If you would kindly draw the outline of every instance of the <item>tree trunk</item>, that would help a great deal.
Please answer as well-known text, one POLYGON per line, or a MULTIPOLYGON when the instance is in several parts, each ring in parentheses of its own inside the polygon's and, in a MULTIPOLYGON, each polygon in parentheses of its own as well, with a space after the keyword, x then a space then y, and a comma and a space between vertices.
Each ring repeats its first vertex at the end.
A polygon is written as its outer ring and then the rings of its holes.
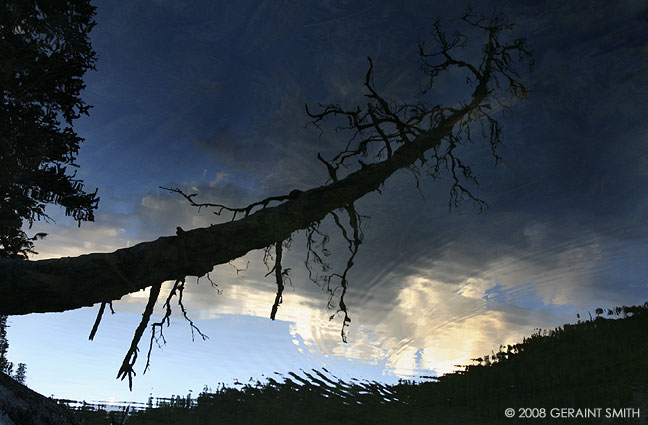
POLYGON ((165 281, 179 279, 188 276, 201 276, 212 270, 213 266, 229 262, 255 249, 260 249, 288 238, 292 233, 324 218, 328 213, 344 206, 379 188, 396 170, 413 165, 428 150, 439 144, 452 130, 485 96, 478 96, 467 106, 444 119, 439 125, 396 150, 392 156, 381 162, 368 165, 336 182, 306 191, 296 199, 292 199, 277 206, 262 209, 240 220, 187 231, 177 236, 161 237, 154 241, 142 243, 110 253, 97 253, 71 257, 34 261, 0 259, 0 314, 15 315, 39 312, 59 312, 119 299, 125 295, 165 281))

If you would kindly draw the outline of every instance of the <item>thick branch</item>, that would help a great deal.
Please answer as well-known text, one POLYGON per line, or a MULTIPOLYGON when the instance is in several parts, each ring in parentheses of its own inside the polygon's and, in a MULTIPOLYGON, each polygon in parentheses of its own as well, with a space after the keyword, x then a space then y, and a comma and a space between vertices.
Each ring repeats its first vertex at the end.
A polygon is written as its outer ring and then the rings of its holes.
POLYGON ((464 43, 462 35, 448 41, 436 25, 436 37, 442 51, 432 54, 420 53, 431 83, 436 75, 451 68, 468 68, 472 74, 469 84, 474 88, 470 101, 451 108, 389 103, 376 92, 371 79, 373 68, 372 61, 365 79, 370 104, 367 110, 346 111, 335 105, 329 105, 320 114, 307 113, 315 119, 314 124, 331 115, 347 117, 349 128, 357 133, 372 129, 377 132, 359 141, 356 148, 350 144, 330 162, 320 159, 327 167, 332 183, 293 195, 267 198, 244 208, 228 208, 221 205, 195 204, 193 196, 172 188, 197 206, 212 206, 246 215, 239 220, 184 232, 179 229, 178 235, 166 237, 109 253, 93 254, 49 260, 29 261, 0 258, 0 314, 26 314, 36 312, 59 312, 118 299, 127 294, 170 280, 182 280, 187 276, 203 276, 216 265, 226 263, 256 249, 261 249, 290 238, 293 232, 311 227, 332 212, 350 205, 368 193, 377 190, 397 169, 413 169, 417 160, 424 164, 426 152, 431 151, 430 173, 435 177, 443 167, 450 170, 454 183, 451 193, 451 202, 471 196, 458 179, 474 180, 469 167, 452 153, 460 138, 470 139, 470 124, 487 121, 490 131, 490 143, 493 150, 499 139, 499 125, 484 109, 490 109, 490 99, 500 103, 496 93, 498 89, 505 90, 514 97, 523 98, 527 91, 517 79, 510 54, 517 53, 520 59, 531 54, 522 40, 510 44, 500 44, 497 34, 511 26, 494 18, 487 22, 475 18, 469 10, 463 18, 465 22, 486 32, 488 37, 478 68, 451 56, 450 52, 464 43), (342 178, 336 174, 343 161, 368 153, 367 145, 376 143, 382 148, 374 164, 361 163, 362 168, 342 178), (425 59, 439 56, 440 63, 427 63, 425 59), (396 131, 385 130, 383 126, 396 126, 396 131), (281 201, 280 205, 269 207, 268 203, 281 201), (498 76, 506 83, 501 87, 498 76), (254 207, 262 208, 252 214, 254 207))
POLYGON ((288 239, 293 232, 306 228, 312 223, 321 220, 330 212, 352 203, 366 194, 376 190, 397 170, 410 166, 426 151, 438 145, 469 112, 483 101, 483 97, 475 99, 467 106, 442 120, 437 127, 420 135, 411 143, 403 145, 388 159, 365 167, 336 182, 306 191, 298 198, 274 207, 265 208, 237 221, 187 231, 181 235, 164 237, 110 253, 97 253, 72 257, 34 261, 0 259, 0 314, 26 314, 36 312, 60 312, 120 298, 125 295, 170 280, 182 279, 186 276, 203 276, 216 265, 226 263, 256 249, 261 249, 278 241, 288 239))

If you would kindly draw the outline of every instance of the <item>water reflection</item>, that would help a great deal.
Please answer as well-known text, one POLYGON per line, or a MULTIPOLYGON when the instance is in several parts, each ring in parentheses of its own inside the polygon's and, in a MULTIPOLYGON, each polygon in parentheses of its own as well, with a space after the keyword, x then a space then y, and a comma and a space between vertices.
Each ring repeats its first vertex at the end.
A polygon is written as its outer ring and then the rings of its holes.
POLYGON ((345 382, 324 368, 289 373, 261 381, 236 382, 234 386, 221 386, 214 390, 207 387, 196 397, 190 395, 156 399, 150 398, 146 406, 139 404, 130 413, 112 403, 109 413, 106 406, 93 406, 83 403, 75 407, 90 424, 104 424, 109 416, 112 421, 132 417, 132 423, 180 424, 249 423, 307 423, 311 424, 350 423, 395 424, 467 423, 484 424, 500 423, 503 418, 533 418, 535 423, 555 423, 555 419, 592 419, 583 423, 600 423, 603 417, 610 423, 627 423, 628 419, 641 419, 641 410, 648 408, 648 371, 644 353, 648 346, 648 302, 642 306, 620 307, 613 310, 600 308, 595 311, 596 318, 551 330, 539 330, 520 343, 501 347, 499 351, 476 359, 477 363, 464 367, 462 371, 418 382, 401 381, 393 385, 354 379, 345 382), (582 416, 570 416, 575 410, 582 416))
MULTIPOLYGON (((186 287, 185 302, 210 341, 192 344, 181 317, 174 317, 168 345, 153 354, 153 371, 138 378, 133 399, 144 400, 151 389, 160 395, 191 388, 196 392, 208 381, 248 377, 279 370, 295 385, 314 384, 329 399, 353 392, 320 367, 345 378, 368 376, 378 388, 372 394, 395 394, 391 385, 400 378, 446 373, 503 345, 515 344, 537 327, 552 329, 593 305, 613 306, 645 299, 648 250, 646 243, 645 184, 643 109, 632 104, 645 95, 640 83, 625 93, 618 88, 638 80, 635 39, 643 27, 626 16, 605 21, 622 23, 616 36, 581 40, 582 33, 600 27, 598 18, 583 22, 595 10, 568 5, 575 16, 559 30, 546 23, 569 15, 535 13, 530 3, 516 12, 525 32, 535 28, 540 68, 533 103, 518 122, 506 122, 508 151, 504 157, 505 167, 492 171, 490 162, 479 163, 484 198, 492 205, 483 215, 447 215, 446 188, 423 187, 426 202, 419 196, 410 177, 397 176, 387 183, 383 194, 358 201, 358 211, 372 216, 352 274, 346 300, 352 320, 346 345, 340 339, 340 317, 330 322, 324 293, 309 282, 303 268, 303 241, 296 240, 284 266, 291 269, 295 289, 287 285, 274 324, 268 320, 277 289, 256 252, 241 260, 240 269, 249 261, 250 267, 243 274, 228 266, 220 267, 211 275, 223 292, 220 296, 206 281, 186 287), (597 50, 600 41, 611 43, 623 34, 613 56, 594 61, 595 55, 573 56, 584 47, 597 50), (595 115, 614 125, 602 137, 597 123, 591 121, 575 132, 566 127, 595 115), (570 107, 575 101, 592 107, 575 115, 570 107), (610 63, 627 68, 614 77, 610 63), (583 82, 592 80, 603 84, 594 91, 583 82), (314 371, 295 376, 287 371, 301 369, 314 371), (578 21, 578 35, 567 28, 578 21)), ((118 315, 106 318, 94 344, 84 343, 94 317, 92 309, 57 315, 13 318, 11 357, 29 364, 28 383, 42 393, 70 397, 129 397, 126 388, 113 380, 118 361, 148 294, 140 291, 117 302, 118 315)), ((154 238, 181 224, 185 229, 211 224, 211 215, 198 216, 176 200, 149 191, 176 171, 178 181, 189 181, 174 157, 171 167, 154 166, 164 170, 141 187, 121 215, 102 214, 94 227, 58 226, 50 235, 39 248, 44 257, 107 251, 138 241, 154 238)), ((280 142, 280 159, 269 154, 253 176, 238 176, 214 186, 205 173, 214 174, 214 157, 199 151, 191 155, 205 157, 204 163, 191 162, 191 169, 206 170, 196 184, 204 195, 239 202, 259 194, 237 187, 239 177, 267 183, 263 191, 274 192, 286 185, 321 184, 310 171, 308 136, 300 132, 292 139, 294 123, 303 121, 285 105, 302 104, 301 96, 286 96, 277 115, 269 115, 276 128, 261 128, 245 121, 254 137, 235 141, 239 154, 280 142)), ((96 169, 122 169, 123 154, 110 159, 96 153, 96 169)), ((367 46, 353 46, 341 57, 329 52, 336 62, 352 63, 367 46)), ((368 39, 383 39, 388 52, 406 51, 398 36, 389 41, 367 31, 368 39)), ((159 146, 146 152, 162 152, 179 137, 170 129, 159 146)), ((322 80, 352 86, 340 68, 322 80)), ((248 166, 254 155, 241 155, 229 172, 248 166)), ((276 87, 279 92, 312 92, 292 83, 276 87)), ((344 240, 332 241, 331 252, 345 252, 344 240)), ((430 24, 422 14, 413 40, 430 24)), ((123 127, 109 122, 102 125, 118 128, 113 139, 123 139, 123 127)), ((125 188, 143 179, 131 178, 114 184, 125 188)), ((343 271, 345 258, 332 259, 335 270, 343 271)), ((224 146, 208 146, 222 159, 224 146)), ((283 75, 283 70, 260 70, 266 75, 283 75)), ((400 57, 393 61, 393 72, 401 72, 400 57)), ((344 44, 354 39, 342 30, 344 44)), ((196 94, 187 101, 195 111, 196 94)), ((165 298, 171 286, 166 284, 160 297, 165 298)), ((227 74, 241 74, 237 64, 227 74)), ((154 117, 156 108, 141 107, 154 117)), ((386 20, 399 25, 410 20, 386 20)), ((240 116, 264 115, 254 111, 240 116)), ((209 128, 199 137, 216 132, 209 128)), ((177 119, 183 128, 187 117, 177 119)), ((329 28, 321 28, 328 39, 329 28)))
MULTIPOLYGON (((330 321, 324 294, 315 285, 309 284, 300 262, 304 253, 295 248, 285 263, 294 270, 295 289, 287 285, 275 323, 268 319, 276 291, 275 283, 263 277, 267 273, 256 252, 241 261, 251 263, 245 274, 225 265, 211 274, 223 292, 219 296, 207 281, 188 286, 184 302, 192 308, 189 313, 211 340, 192 344, 189 330, 179 316, 173 318, 168 346, 153 353, 152 372, 138 376, 134 395, 114 380, 115 362, 122 356, 129 330, 135 326, 146 292, 136 293, 116 303, 117 315, 105 317, 108 326, 97 334, 97 341, 75 348, 86 339, 95 314, 91 308, 59 315, 38 315, 12 318, 8 336, 12 345, 11 358, 28 363, 28 384, 38 391, 60 397, 80 397, 104 398, 99 392, 123 399, 145 400, 151 388, 160 396, 179 390, 173 383, 198 391, 206 383, 253 376, 260 379, 271 370, 288 371, 327 368, 343 379, 362 378, 393 385, 400 378, 444 374, 500 346, 519 342, 535 328, 551 328, 574 319, 577 312, 584 313, 591 305, 614 306, 641 298, 647 287, 635 278, 647 274, 646 265, 638 260, 648 251, 643 240, 619 241, 642 230, 628 223, 596 232, 568 223, 558 228, 544 224, 523 226, 518 245, 503 241, 489 250, 510 221, 497 216, 475 240, 473 227, 450 226, 428 233, 424 225, 410 247, 383 244, 390 232, 367 232, 366 254, 359 257, 347 300, 353 320, 347 344, 340 342, 340 321, 330 321), (33 332, 39 333, 38 345, 63 347, 44 357, 34 347, 33 332), (427 251, 417 242, 429 240, 433 242, 427 251), (407 262, 394 254, 394 248, 407 257, 407 262)), ((370 224, 383 227, 380 209, 370 224)), ((162 288, 163 297, 170 290, 168 285, 162 288)))

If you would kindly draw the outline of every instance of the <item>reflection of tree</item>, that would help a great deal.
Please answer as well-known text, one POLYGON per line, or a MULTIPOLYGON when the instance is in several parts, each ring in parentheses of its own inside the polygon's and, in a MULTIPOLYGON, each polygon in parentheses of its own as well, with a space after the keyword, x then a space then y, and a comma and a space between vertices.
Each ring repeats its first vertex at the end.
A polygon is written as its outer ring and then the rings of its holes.
POLYGON ((319 112, 305 109, 317 128, 326 119, 342 118, 347 122, 341 128, 354 132, 345 148, 328 160, 318 154, 318 159, 326 166, 330 179, 324 186, 272 197, 238 208, 195 201, 196 194, 188 194, 179 189, 168 189, 183 195, 193 206, 215 208, 214 214, 232 212, 232 221, 204 228, 179 232, 176 236, 164 237, 110 253, 30 262, 2 259, 0 313, 15 314, 66 310, 101 303, 100 313, 93 329, 94 334, 106 304, 127 294, 150 287, 149 300, 118 376, 132 378, 138 344, 149 322, 163 282, 172 280, 175 284, 165 303, 167 314, 161 322, 153 324, 153 340, 168 320, 171 300, 176 295, 184 314, 181 296, 186 276, 204 276, 216 265, 226 263, 256 249, 266 248, 266 259, 274 264, 271 270, 277 283, 277 294, 271 312, 273 319, 281 301, 289 270, 282 267, 283 250, 288 247, 294 232, 305 229, 308 252, 306 261, 311 279, 319 283, 330 294, 329 305, 337 296, 338 312, 343 314, 342 338, 350 319, 344 299, 348 286, 348 275, 362 240, 361 219, 353 203, 368 193, 380 190, 385 181, 398 170, 404 169, 412 172, 418 185, 421 172, 434 178, 448 173, 452 182, 449 206, 457 206, 464 200, 474 201, 481 209, 484 203, 471 193, 467 185, 476 181, 470 167, 460 156, 457 148, 471 141, 475 124, 489 144, 495 158, 501 130, 494 113, 526 95, 526 90, 519 80, 513 59, 523 60, 532 55, 522 39, 507 43, 500 41, 502 34, 513 26, 501 18, 479 19, 470 10, 461 18, 470 30, 482 32, 486 38, 477 62, 466 61, 455 54, 467 45, 467 37, 456 32, 450 39, 435 22, 433 34, 438 50, 430 51, 421 43, 419 52, 426 83, 419 99, 428 98, 437 76, 447 72, 465 73, 471 95, 452 106, 391 101, 380 95, 373 82, 374 66, 371 58, 364 82, 368 104, 349 110, 337 105, 322 105, 319 112), (330 216, 346 241, 350 254, 342 273, 331 272, 326 260, 328 236, 319 230, 323 220, 330 216))

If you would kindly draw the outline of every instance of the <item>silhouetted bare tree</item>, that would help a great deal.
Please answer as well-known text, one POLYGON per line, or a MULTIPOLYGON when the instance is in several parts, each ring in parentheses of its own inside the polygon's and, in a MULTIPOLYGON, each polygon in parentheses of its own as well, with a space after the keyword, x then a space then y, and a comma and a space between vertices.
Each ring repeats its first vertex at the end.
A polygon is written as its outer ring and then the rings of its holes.
POLYGON ((418 51, 425 80, 422 95, 430 90, 440 74, 453 71, 464 73, 471 94, 452 105, 413 104, 384 98, 373 83, 374 65, 370 57, 364 83, 368 104, 348 110, 338 105, 321 105, 318 111, 305 108, 317 128, 326 118, 343 118, 346 124, 341 127, 353 133, 345 148, 330 159, 317 156, 328 171, 329 181, 323 186, 264 199, 243 207, 198 202, 195 195, 174 187, 166 189, 184 196, 191 205, 201 208, 214 208, 214 214, 232 213, 231 222, 185 231, 180 228, 175 236, 164 237, 110 253, 37 261, 0 260, 0 292, 0 314, 20 314, 62 311, 102 303, 91 337, 95 333, 106 305, 127 294, 150 287, 149 301, 118 375, 132 382, 138 344, 148 324, 163 282, 174 281, 174 287, 165 302, 166 314, 161 322, 152 324, 151 342, 163 336, 155 333, 170 316, 172 298, 176 296, 185 315, 182 294, 187 276, 205 276, 216 265, 226 263, 256 249, 266 249, 266 259, 277 282, 277 295, 270 315, 274 319, 288 273, 281 265, 283 250, 289 247, 292 235, 299 230, 306 230, 308 249, 307 265, 313 279, 328 289, 331 297, 338 293, 338 311, 344 314, 342 333, 350 320, 344 298, 348 283, 347 276, 362 241, 361 217, 353 203, 370 192, 379 191, 386 180, 398 170, 405 169, 413 173, 418 184, 421 174, 435 177, 445 174, 451 179, 449 206, 453 207, 468 199, 481 208, 485 205, 468 187, 477 181, 470 167, 457 153, 457 147, 472 140, 475 128, 479 130, 496 159, 501 130, 495 115, 528 95, 516 69, 516 62, 529 61, 531 54, 524 40, 502 41, 504 33, 513 26, 501 17, 481 18, 469 10, 461 18, 469 28, 483 33, 484 39, 480 55, 471 62, 456 55, 457 51, 467 45, 467 37, 459 32, 448 37, 438 21, 433 24, 434 50, 429 50, 421 43, 418 51), (330 215, 348 244, 350 254, 344 272, 331 274, 325 260, 327 235, 319 231, 319 224, 330 215))

